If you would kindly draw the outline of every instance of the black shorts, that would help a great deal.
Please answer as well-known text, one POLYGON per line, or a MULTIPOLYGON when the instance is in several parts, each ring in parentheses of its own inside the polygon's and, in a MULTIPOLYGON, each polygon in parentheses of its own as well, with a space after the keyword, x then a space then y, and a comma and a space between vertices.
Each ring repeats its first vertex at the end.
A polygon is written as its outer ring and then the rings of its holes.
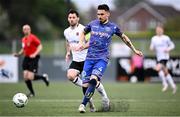
POLYGON ((72 61, 72 62, 69 67, 69 69, 75 69, 79 71, 81 73, 83 69, 84 63, 84 61, 80 62, 72 61))
POLYGON ((163 59, 163 60, 158 61, 158 63, 159 63, 165 66, 167 65, 168 60, 163 59))
POLYGON ((35 58, 25 57, 24 56, 23 65, 22 63, 23 70, 27 70, 32 72, 37 73, 38 69, 38 64, 40 57, 38 54, 35 58))

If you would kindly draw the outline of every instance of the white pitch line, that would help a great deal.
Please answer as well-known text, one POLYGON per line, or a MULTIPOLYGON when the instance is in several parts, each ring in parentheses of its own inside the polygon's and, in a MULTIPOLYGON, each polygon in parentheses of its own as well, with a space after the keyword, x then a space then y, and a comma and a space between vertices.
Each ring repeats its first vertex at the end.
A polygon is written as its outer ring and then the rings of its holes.
MULTIPOLYGON (((118 99, 120 100, 114 99, 116 100, 111 100, 109 101, 116 102, 124 102, 122 101, 129 102, 179 102, 180 100, 171 99, 169 100, 164 99, 152 100, 143 100, 129 99, 118 99)), ((68 102, 66 103, 70 102, 68 103, 75 102, 80 102, 83 100, 77 99, 32 99, 31 101, 31 99, 28 101, 33 102, 68 102)), ((4 99, 0 99, 0 102, 9 102, 13 100, 4 99)), ((94 100, 94 102, 101 102, 101 100, 97 99, 98 100, 94 100)))

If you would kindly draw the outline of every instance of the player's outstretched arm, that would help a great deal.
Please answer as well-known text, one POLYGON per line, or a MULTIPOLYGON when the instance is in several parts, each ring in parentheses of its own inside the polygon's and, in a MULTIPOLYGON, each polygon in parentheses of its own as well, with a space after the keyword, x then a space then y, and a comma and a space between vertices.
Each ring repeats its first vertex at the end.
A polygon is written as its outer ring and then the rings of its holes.
POLYGON ((23 53, 23 49, 22 49, 17 53, 13 53, 14 56, 17 57, 21 56, 23 53))
POLYGON ((127 37, 124 33, 123 35, 122 33, 121 38, 126 45, 136 54, 140 56, 143 56, 143 53, 135 48, 134 46, 128 37, 128 35, 127 37))

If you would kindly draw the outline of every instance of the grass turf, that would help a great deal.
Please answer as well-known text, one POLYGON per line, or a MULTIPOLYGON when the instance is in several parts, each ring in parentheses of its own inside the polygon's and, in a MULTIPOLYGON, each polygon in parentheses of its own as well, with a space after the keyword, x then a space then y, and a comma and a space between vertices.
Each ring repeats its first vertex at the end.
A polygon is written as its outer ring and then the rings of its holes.
MULTIPOLYGON (((23 108, 16 108, 12 102, 12 98, 15 93, 19 92, 26 93, 27 91, 25 84, 23 82, 15 84, 0 84, 0 116, 141 116, 176 116, 180 115, 180 92, 178 89, 177 94, 173 95, 170 87, 167 92, 163 93, 161 91, 161 84, 139 83, 135 84, 125 83, 105 82, 104 85, 111 101, 111 108, 110 112, 101 112, 101 111, 93 113, 89 111, 89 107, 86 108, 87 112, 83 114, 79 113, 77 110, 82 98, 82 93, 80 88, 74 85, 69 82, 51 82, 50 87, 46 87, 43 83, 39 82, 34 82, 34 88, 36 92, 36 97, 30 98, 28 104, 23 108)), ((101 110, 101 98, 97 91, 93 97, 97 109, 101 110)), ((180 87, 180 84, 177 85, 180 87)))

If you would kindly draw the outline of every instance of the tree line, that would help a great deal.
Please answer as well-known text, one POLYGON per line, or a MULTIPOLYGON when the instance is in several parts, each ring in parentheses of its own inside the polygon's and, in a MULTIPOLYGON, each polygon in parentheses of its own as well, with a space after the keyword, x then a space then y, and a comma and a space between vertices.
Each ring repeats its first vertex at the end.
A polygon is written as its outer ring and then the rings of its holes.
POLYGON ((21 29, 24 24, 28 24, 31 25, 32 31, 39 34, 39 35, 48 39, 51 38, 56 38, 63 35, 60 32, 66 27, 67 27, 67 22, 65 19, 67 12, 69 8, 73 8, 76 9, 75 5, 67 0, 0 0, 0 40, 5 40, 5 39, 9 40, 21 37, 22 35, 22 31, 21 29))

